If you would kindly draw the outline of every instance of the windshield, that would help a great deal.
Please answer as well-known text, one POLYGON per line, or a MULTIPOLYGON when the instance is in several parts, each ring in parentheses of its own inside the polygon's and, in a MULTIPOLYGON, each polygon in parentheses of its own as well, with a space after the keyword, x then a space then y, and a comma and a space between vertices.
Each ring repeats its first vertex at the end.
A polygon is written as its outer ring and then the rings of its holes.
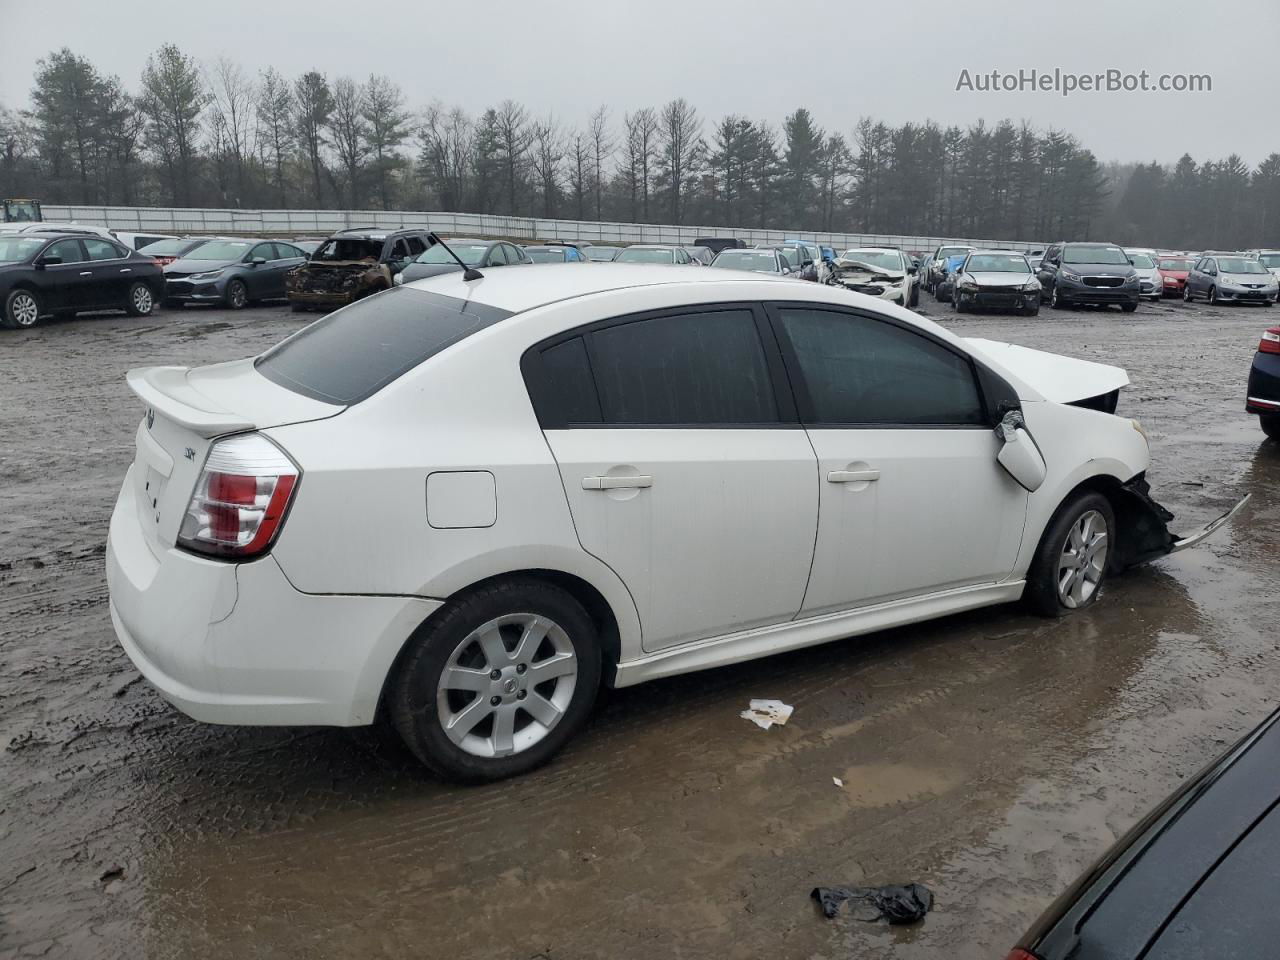
POLYGON ((612 261, 618 254, 620 248, 604 246, 594 246, 588 247, 587 254, 590 260, 597 261, 612 261))
POLYGON ((1123 251, 1119 247, 1100 245, 1069 245, 1064 249, 1063 263, 1078 264, 1129 265, 1129 260, 1123 251))
POLYGON ((959 254, 967 254, 973 248, 962 246, 950 246, 946 247, 942 247, 935 258, 941 260, 945 260, 952 256, 959 254))
POLYGON ((248 241, 209 241, 185 254, 185 258, 199 260, 222 261, 236 260, 243 256, 254 242, 248 241))
POLYGON ((324 242, 311 257, 312 261, 327 261, 332 262, 366 260, 376 261, 382 253, 383 241, 360 238, 343 237, 331 239, 324 242))
POLYGON ((512 315, 507 310, 407 287, 396 287, 356 302, 307 327, 256 358, 255 367, 266 378, 297 393, 332 404, 347 405, 365 399, 427 359, 477 331, 512 315))
POLYGON ((0 237, 0 263, 13 263, 22 261, 33 255, 46 241, 41 238, 17 237, 0 237))
POLYGON ((840 261, 861 263, 869 267, 899 271, 903 269, 900 255, 893 252, 851 249, 846 251, 840 256, 840 261))
POLYGON ((1221 272, 1232 274, 1264 274, 1268 272, 1258 261, 1237 257, 1228 257, 1217 260, 1221 272))
POLYGON ((1280 254, 1261 254, 1259 260, 1265 267, 1272 268, 1280 267, 1280 254))
MULTIPOLYGON (((467 266, 475 266, 480 264, 488 245, 484 244, 449 244, 449 246, 467 266)), ((423 264, 452 264, 456 265, 456 261, 441 244, 430 248, 418 256, 415 262, 423 264)))
POLYGON ((1163 270, 1176 271, 1189 271, 1193 262, 1189 259, 1181 258, 1160 258, 1158 262, 1159 268, 1163 270))
POLYGON ((145 251, 150 256, 180 256, 184 250, 193 245, 193 241, 181 239, 168 239, 151 242, 138 249, 140 253, 145 251))
POLYGON ((1155 265, 1151 256, 1143 253, 1131 253, 1129 258, 1133 266, 1139 269, 1154 269, 1155 265))
POLYGON ((674 262, 674 253, 668 249, 639 248, 631 247, 622 250, 616 259, 617 262, 650 263, 670 264, 674 262))
POLYGON ((774 253, 766 250, 729 250, 721 253, 712 262, 712 267, 774 273, 779 271, 774 253))
POLYGON ((562 249, 535 249, 525 248, 526 253, 534 263, 553 263, 564 262, 566 258, 566 252, 562 249))
POLYGON ((966 269, 969 272, 1006 272, 1020 274, 1030 274, 1030 268, 1024 256, 987 254, 975 254, 968 257, 966 269))

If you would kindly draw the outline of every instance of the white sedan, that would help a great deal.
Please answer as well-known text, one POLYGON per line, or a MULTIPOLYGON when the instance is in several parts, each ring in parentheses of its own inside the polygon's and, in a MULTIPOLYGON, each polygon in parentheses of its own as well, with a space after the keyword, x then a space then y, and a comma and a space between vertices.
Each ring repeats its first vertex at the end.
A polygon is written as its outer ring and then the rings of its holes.
POLYGON ((414 753, 444 777, 493 781, 547 761, 582 725, 602 683, 621 687, 1021 598, 1043 614, 1063 615, 1093 604, 1109 572, 1176 546, 1144 485, 1149 447, 1134 421, 1111 414, 1124 371, 998 343, 964 340, 906 310, 846 290, 728 271, 603 264, 431 278, 371 296, 318 321, 256 358, 199 368, 155 367, 130 371, 127 381, 145 405, 132 464, 111 519, 107 561, 111 614, 121 644, 148 681, 185 713, 210 723, 366 725, 383 710, 414 753))

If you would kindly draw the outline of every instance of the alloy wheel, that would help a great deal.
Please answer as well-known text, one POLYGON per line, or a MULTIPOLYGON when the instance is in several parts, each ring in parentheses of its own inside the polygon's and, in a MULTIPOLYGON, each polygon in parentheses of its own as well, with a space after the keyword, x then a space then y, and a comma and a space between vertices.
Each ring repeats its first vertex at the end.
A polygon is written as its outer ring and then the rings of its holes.
POLYGON ((1088 510, 1071 526, 1058 562, 1058 597, 1063 606, 1072 609, 1085 605, 1095 594, 1105 573, 1109 542, 1106 520, 1098 510, 1088 510))
POLYGON ((495 618, 472 631, 454 649, 439 676, 436 695, 437 717, 445 734, 458 748, 477 757, 502 757, 520 753, 539 743, 562 720, 571 703, 577 683, 578 661, 569 637, 559 624, 542 615, 519 613, 495 618))
POLYGON ((150 290, 144 286, 138 286, 133 293, 132 301, 135 309, 139 314, 145 315, 151 312, 153 305, 153 299, 150 290))
POLYGON ((33 296, 29 293, 19 292, 11 302, 11 310, 13 319, 19 327, 29 327, 35 325, 38 319, 38 306, 33 296))
POLYGON ((228 290, 228 297, 229 305, 234 309, 240 309, 246 304, 247 296, 244 285, 237 281, 233 281, 228 290))

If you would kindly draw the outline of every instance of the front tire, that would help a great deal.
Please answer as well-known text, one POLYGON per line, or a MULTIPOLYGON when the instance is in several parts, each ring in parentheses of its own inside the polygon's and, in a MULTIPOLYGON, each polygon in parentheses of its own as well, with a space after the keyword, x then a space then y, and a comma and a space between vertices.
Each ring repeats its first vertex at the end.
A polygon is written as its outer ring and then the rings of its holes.
POLYGON ((1122 311, 1126 313, 1134 313, 1137 309, 1138 304, 1132 304, 1126 303, 1121 305, 1122 311))
POLYGON ((1207 299, 1210 306, 1218 306, 1220 302, 1217 295, 1216 286, 1209 287, 1207 299))
POLYGON ((227 286, 224 299, 227 307, 232 310, 239 310, 244 308, 248 301, 247 289, 242 280, 232 279, 227 286))
POLYGON ((126 305, 126 311, 131 316, 149 316, 154 310, 155 305, 154 297, 150 288, 145 282, 137 281, 130 288, 126 305))
POLYGON ((1050 299, 1050 304, 1053 309, 1066 309, 1069 305, 1060 295, 1059 290, 1055 284, 1051 292, 1050 299))
POLYGON ((1280 415, 1266 414, 1260 414, 1259 419, 1261 428, 1268 438, 1275 441, 1280 441, 1280 415))
POLYGON ((3 316, 0 316, 0 323, 9 328, 32 328, 38 323, 41 312, 41 305, 38 295, 33 291, 19 288, 11 291, 5 299, 3 316))
POLYGON ((918 283, 912 285, 912 289, 908 305, 909 307, 914 308, 919 305, 919 287, 918 283))
POLYGON ((593 706, 601 674, 601 653, 594 624, 580 604, 562 589, 540 580, 522 578, 498 582, 451 603, 412 637, 385 694, 392 721, 407 746, 425 765, 444 778, 462 782, 490 782, 522 774, 548 761, 580 728, 593 706))
POLYGON ((1107 498, 1096 492, 1082 491, 1065 501, 1047 526, 1028 572, 1023 598, 1029 608, 1043 616, 1062 617, 1092 605, 1098 598, 1107 574, 1112 539, 1116 527, 1113 510, 1107 498))

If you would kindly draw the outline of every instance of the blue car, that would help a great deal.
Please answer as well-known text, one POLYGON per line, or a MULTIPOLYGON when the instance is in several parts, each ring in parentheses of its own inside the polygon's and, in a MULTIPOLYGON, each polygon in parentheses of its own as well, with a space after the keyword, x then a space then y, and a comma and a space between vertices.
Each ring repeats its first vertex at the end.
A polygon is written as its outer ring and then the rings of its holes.
POLYGON ((934 291, 937 302, 951 302, 955 273, 960 269, 968 255, 968 252, 950 256, 941 264, 940 277, 935 286, 934 291))

